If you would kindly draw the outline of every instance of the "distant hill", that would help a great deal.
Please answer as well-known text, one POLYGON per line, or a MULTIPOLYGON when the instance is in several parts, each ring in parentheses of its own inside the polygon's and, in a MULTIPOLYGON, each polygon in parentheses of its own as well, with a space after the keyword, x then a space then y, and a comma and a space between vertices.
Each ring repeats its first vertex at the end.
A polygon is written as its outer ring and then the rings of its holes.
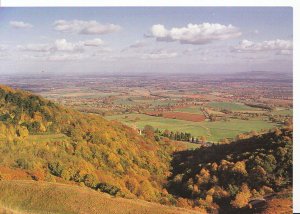
POLYGON ((234 80, 232 79, 245 80, 256 80, 263 81, 280 82, 285 81, 283 82, 288 82, 292 83, 293 81, 293 73, 288 71, 288 72, 268 71, 249 71, 247 72, 239 72, 233 73, 226 75, 225 79, 229 79, 234 80))
POLYGON ((85 114, 59 106, 52 102, 27 92, 10 88, 5 86, 0 86, 0 179, 7 180, 18 177, 18 173, 1 171, 1 166, 13 169, 21 169, 33 179, 41 181, 54 181, 79 184, 114 195, 132 198, 136 197, 150 201, 158 201, 169 195, 161 193, 169 171, 170 154, 172 148, 169 144, 148 139, 140 135, 133 129, 116 122, 110 122, 98 116, 85 114))

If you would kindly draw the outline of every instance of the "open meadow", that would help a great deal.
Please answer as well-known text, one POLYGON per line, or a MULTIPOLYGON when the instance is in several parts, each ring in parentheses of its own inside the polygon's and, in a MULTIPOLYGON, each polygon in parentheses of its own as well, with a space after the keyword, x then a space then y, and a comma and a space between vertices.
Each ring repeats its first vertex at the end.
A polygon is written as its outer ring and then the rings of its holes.
POLYGON ((219 121, 211 122, 207 121, 199 122, 194 122, 182 120, 157 117, 143 114, 126 114, 124 115, 115 115, 105 117, 109 120, 116 120, 121 122, 132 127, 136 127, 140 129, 147 125, 150 125, 161 130, 166 130, 184 132, 188 132, 197 137, 204 136, 210 141, 216 142, 224 138, 235 138, 238 134, 253 131, 257 131, 266 130, 272 128, 277 124, 266 121, 260 120, 245 120, 233 119, 229 121, 219 121))

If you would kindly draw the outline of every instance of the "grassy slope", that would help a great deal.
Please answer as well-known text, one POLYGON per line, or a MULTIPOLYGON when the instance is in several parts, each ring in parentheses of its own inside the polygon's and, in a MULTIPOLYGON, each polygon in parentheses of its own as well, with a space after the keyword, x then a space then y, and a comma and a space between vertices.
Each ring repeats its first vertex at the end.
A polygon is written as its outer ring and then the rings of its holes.
POLYGON ((179 208, 165 206, 140 200, 117 198, 111 197, 110 195, 92 190, 88 188, 63 184, 43 182, 29 181, 22 180, 24 181, 0 181, 0 212, 15 213, 28 213, 32 214, 55 213, 62 213, 66 214, 77 213, 87 213, 91 214, 102 213, 117 213, 119 214, 126 213, 197 213, 192 211, 179 208))
POLYGON ((248 132, 253 130, 258 131, 262 129, 267 129, 271 128, 275 126, 275 124, 260 120, 241 120, 233 119, 227 122, 222 121, 210 122, 205 121, 201 122, 193 122, 181 120, 174 119, 170 119, 139 114, 129 114, 125 115, 117 115, 105 117, 110 120, 117 120, 128 125, 134 125, 142 129, 146 125, 150 125, 156 128, 164 130, 164 129, 168 129, 172 131, 183 131, 188 132, 195 136, 207 136, 207 139, 213 141, 217 141, 223 138, 232 138, 239 134, 244 132, 248 132), (139 121, 134 119, 139 118, 139 121), (124 117, 127 116, 127 118, 124 117))

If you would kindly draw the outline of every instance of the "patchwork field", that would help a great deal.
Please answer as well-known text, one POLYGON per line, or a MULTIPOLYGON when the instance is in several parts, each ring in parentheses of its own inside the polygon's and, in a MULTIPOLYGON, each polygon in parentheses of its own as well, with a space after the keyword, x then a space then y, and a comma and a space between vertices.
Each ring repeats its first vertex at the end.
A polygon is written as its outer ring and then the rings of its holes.
MULTIPOLYGON (((197 138, 203 136, 210 141, 218 141, 223 138, 232 138, 241 133, 252 131, 258 131, 291 122, 293 117, 292 104, 292 83, 287 81, 270 83, 254 79, 250 82, 249 78, 228 80, 227 77, 215 79, 210 77, 204 78, 197 75, 171 76, 136 76, 82 77, 69 80, 69 76, 65 81, 55 78, 51 81, 38 79, 36 85, 32 85, 28 89, 35 91, 52 100, 85 113, 97 114, 105 117, 110 120, 117 120, 128 125, 143 129, 145 125, 151 125, 155 129, 183 132, 197 138), (273 110, 267 110, 258 106, 266 106, 273 110), (244 88, 245 83, 248 87, 244 88), (253 104, 254 107, 248 106, 253 104)), ((48 136, 34 136, 32 141, 39 139, 47 141, 48 136)), ((16 86, 24 86, 21 79, 17 80, 16 86)), ((66 136, 56 136, 52 139, 63 140, 66 136)))
POLYGON ((106 118, 110 120, 116 120, 128 125, 131 126, 137 127, 141 129, 146 125, 150 125, 161 130, 167 129, 171 131, 187 132, 192 134, 194 136, 205 136, 210 141, 218 141, 224 138, 233 138, 237 135, 241 133, 253 131, 259 131, 263 129, 269 129, 277 125, 276 124, 261 120, 245 120, 233 119, 227 122, 223 121, 219 121, 211 122, 207 121, 199 122, 194 122, 176 119, 171 119, 159 117, 151 116, 143 114, 128 114, 124 115, 120 115, 108 116, 106 118))
POLYGON ((261 109, 252 107, 246 105, 241 103, 225 102, 212 102, 207 105, 215 109, 220 110, 224 109, 232 111, 261 111, 261 109))

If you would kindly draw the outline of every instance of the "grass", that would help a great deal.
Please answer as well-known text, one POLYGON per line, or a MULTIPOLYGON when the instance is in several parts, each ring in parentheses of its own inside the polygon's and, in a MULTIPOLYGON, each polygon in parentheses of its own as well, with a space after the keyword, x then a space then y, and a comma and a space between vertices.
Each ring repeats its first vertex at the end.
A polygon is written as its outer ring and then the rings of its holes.
POLYGON ((212 140, 218 140, 224 138, 233 138, 237 135, 241 133, 248 132, 253 130, 255 131, 259 131, 263 129, 269 129, 275 126, 276 124, 261 120, 245 120, 233 119, 227 122, 225 121, 207 122, 208 121, 203 122, 203 126, 207 127, 210 131, 212 140))
POLYGON ((241 133, 252 131, 259 131, 262 129, 268 129, 276 126, 276 124, 261 120, 245 120, 233 119, 227 122, 223 121, 210 122, 206 121, 200 122, 193 122, 181 120, 164 118, 145 115, 143 114, 128 114, 124 115, 117 115, 105 117, 110 120, 117 120, 127 125, 131 126, 135 126, 142 129, 146 125, 150 125, 161 130, 167 129, 171 131, 187 132, 197 137, 202 136, 206 136, 209 141, 218 141, 224 138, 233 138, 237 135, 241 133))
POLYGON ((181 109, 176 109, 177 112, 181 112, 192 113, 197 113, 202 115, 203 114, 202 111, 201 111, 199 106, 190 106, 192 107, 179 108, 181 109))
POLYGON ((281 110, 273 111, 272 114, 277 115, 292 116, 293 116, 293 110, 291 109, 285 109, 281 110))
POLYGON ((71 185, 55 183, 19 180, 13 180, 11 181, 0 181, 0 210, 10 211, 12 213, 33 213, 37 214, 56 213, 66 214, 85 213, 93 214, 100 213, 118 213, 122 214, 127 213, 155 213, 159 214, 166 213, 195 213, 197 212, 178 208, 165 206, 158 204, 135 199, 114 198, 104 193, 98 192, 88 188, 71 185))
POLYGON ((173 131, 188 131, 193 134, 205 135, 207 131, 206 130, 205 128, 201 128, 196 122, 185 121, 183 120, 171 119, 158 117, 145 115, 143 114, 129 114, 125 115, 117 115, 105 117, 110 120, 117 120, 126 124, 130 126, 134 125, 138 127, 139 128, 144 128, 145 125, 150 125, 156 128, 163 130, 167 129, 173 131))
POLYGON ((256 111, 261 110, 261 109, 248 106, 241 103, 222 102, 212 102, 207 105, 213 108, 219 110, 224 109, 232 111, 256 111))

